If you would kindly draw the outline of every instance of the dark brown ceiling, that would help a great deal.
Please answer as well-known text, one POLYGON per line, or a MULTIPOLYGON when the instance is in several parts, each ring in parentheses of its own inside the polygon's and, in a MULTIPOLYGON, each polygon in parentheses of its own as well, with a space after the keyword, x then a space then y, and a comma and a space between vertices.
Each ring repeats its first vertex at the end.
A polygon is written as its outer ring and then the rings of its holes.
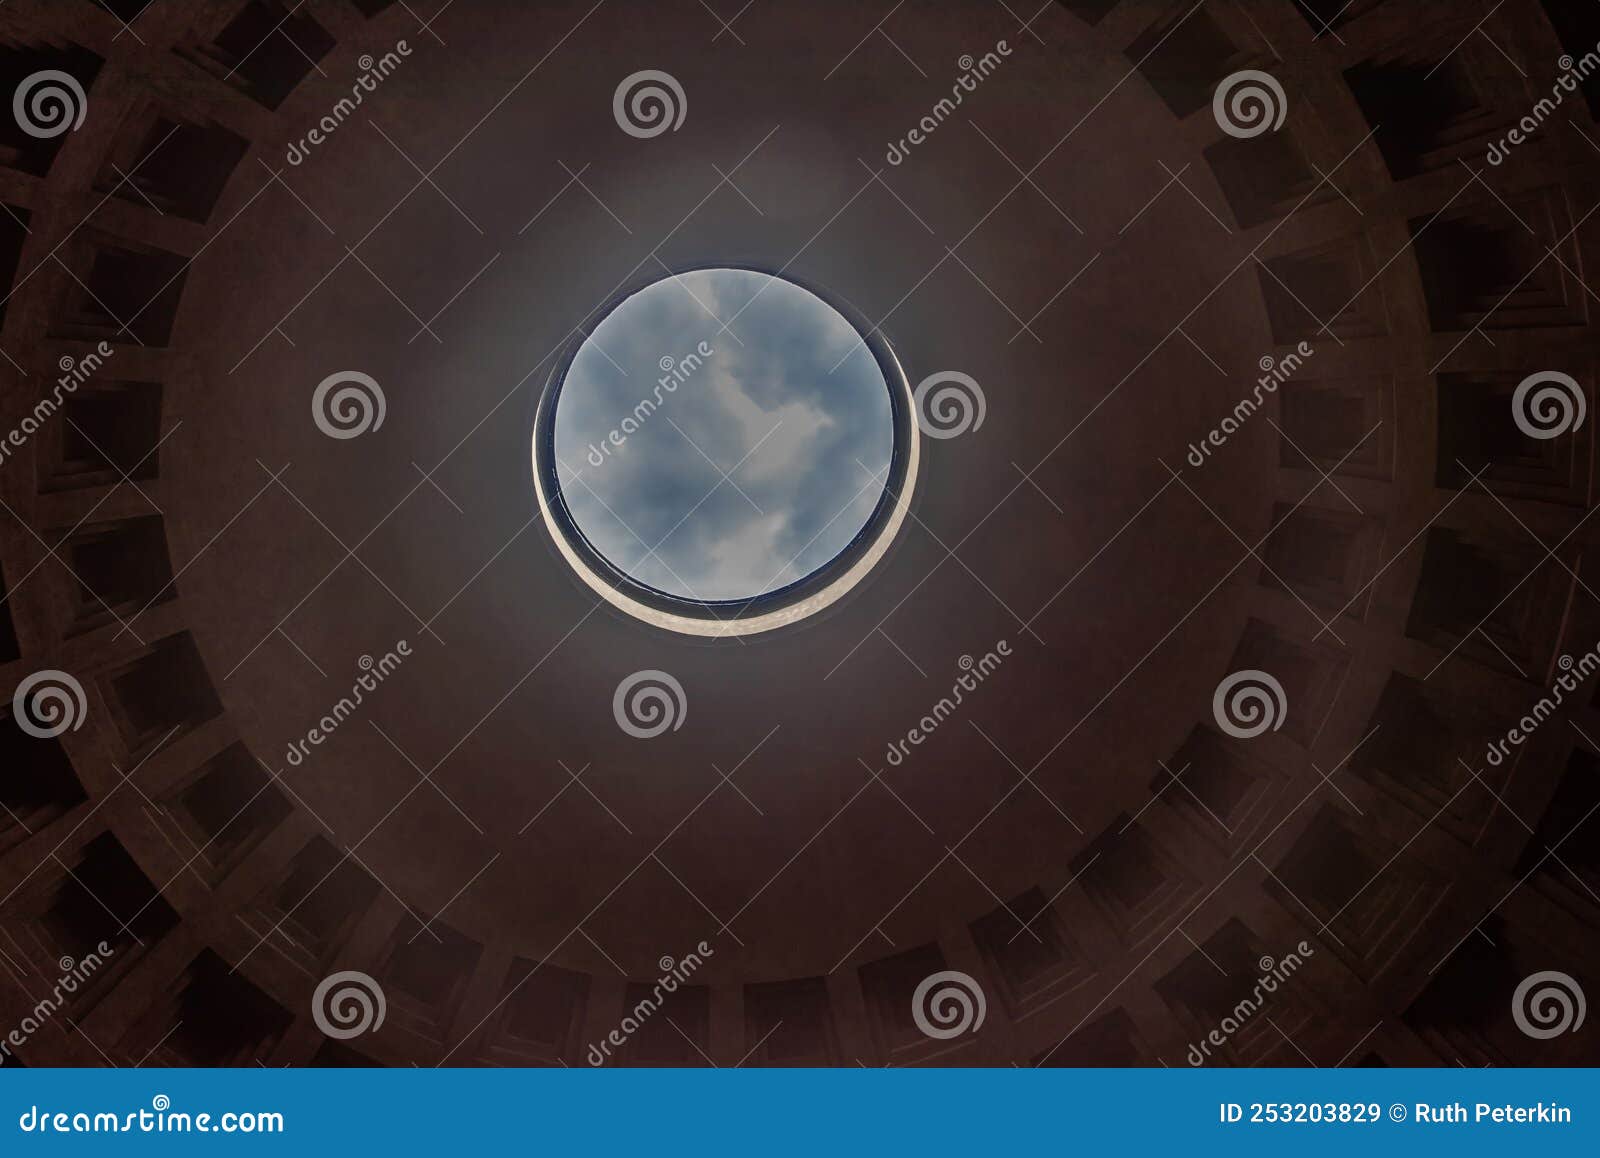
POLYGON ((0 622, 0 691, 48 668, 72 673, 89 697, 82 729, 39 741, 7 721, 0 778, 0 1026, 101 938, 117 946, 112 969, 19 1055, 27 1062, 578 1064, 659 972, 704 940, 715 953, 621 1062, 1172 1064, 1249 990, 1260 959, 1314 945, 1304 976, 1221 1063, 1558 1064, 1594 1056, 1594 1029, 1548 1044, 1518 1033, 1509 1006, 1520 978, 1550 968, 1593 982, 1600 879, 1594 680, 1499 767, 1483 753, 1600 634, 1583 548, 1593 540, 1591 425, 1545 442, 1517 433, 1510 394, 1530 372, 1562 370, 1590 391, 1599 94, 1583 91, 1498 167, 1485 153, 1600 36, 1600 20, 1528 0, 1476 8, 1235 2, 803 4, 479 3, 427 4, 13 4, 0 11, 0 59, 9 86, 46 67, 70 72, 89 94, 84 126, 49 142, 0 126, 6 430, 102 339, 115 351, 61 413, 0 466, 6 622, 0 622), (988 404, 981 429, 924 443, 912 516, 885 562, 841 606, 776 635, 706 644, 641 625, 598 602, 558 558, 536 513, 528 465, 532 406, 567 342, 621 288, 710 261, 763 266, 824 287, 880 326, 914 383, 940 370, 972 375, 988 404), (940 968, 968 972, 988 996, 985 1028, 949 1043, 916 1032, 910 993, 940 968), (317 1031, 311 992, 336 970, 371 973, 390 1003, 384 1029, 342 1045, 317 1031), (1287 693, 1285 726, 1250 741, 1224 735, 1211 708, 1219 680, 1245 668, 1271 672, 1287 693), (625 735, 611 715, 618 682, 644 668, 671 672, 687 697, 683 726, 648 742, 625 735), (671 72, 688 97, 681 130, 639 140, 612 118, 618 81, 646 67, 671 72), (1216 85, 1242 68, 1270 72, 1287 94, 1281 131, 1236 140, 1212 116, 1216 85), (335 441, 311 421, 315 385, 346 369, 376 378, 388 405, 381 429, 335 441), (412 652, 330 740, 293 765, 285 752, 402 639, 412 652), (1298 342, 1313 352, 1259 413, 1197 467, 1188 454, 1298 342), (1011 54, 898 166, 883 155, 999 40, 1011 54), (884 756, 1001 639, 1011 654, 903 764, 884 756), (410 54, 298 165, 285 154, 398 41, 410 54))

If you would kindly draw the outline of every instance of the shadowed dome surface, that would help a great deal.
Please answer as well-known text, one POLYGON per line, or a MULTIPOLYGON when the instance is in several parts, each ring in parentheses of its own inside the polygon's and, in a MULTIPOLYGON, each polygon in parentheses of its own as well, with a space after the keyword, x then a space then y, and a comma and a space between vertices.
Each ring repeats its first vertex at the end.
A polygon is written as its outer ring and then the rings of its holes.
MULTIPOLYGON (((89 96, 83 126, 49 139, 0 132, 0 431, 35 431, 0 457, 0 1031, 18 1025, 102 939, 115 956, 13 1059, 32 1065, 579 1065, 701 941, 715 951, 606 1065, 1178 1065, 1254 992, 1264 959, 1316 952, 1205 1065, 1569 1065, 1593 1061, 1600 1019, 1546 1041, 1519 1029, 1512 1001, 1524 979, 1553 969, 1600 989, 1600 672, 1528 736, 1519 722, 1600 636, 1595 454, 1600 75, 1497 167, 1484 157, 1600 38, 1600 5, 1481 0, 1429 8, 1394 0, 1265 4, 1065 0, 1036 13, 984 0, 717 3, 734 37, 701 4, 162 1, 0 7, 9 90, 38 71, 68 71, 89 96), (801 626, 723 642, 655 629, 576 576, 530 499, 530 428, 562 363, 626 290, 711 261, 777 271, 840 296, 898 387, 957 372, 982 386, 986 418, 953 437, 926 436, 905 522, 867 581, 801 626), (645 68, 671 74, 688 99, 679 127, 642 140, 613 118, 618 85, 645 68), (352 970, 374 979, 389 1016, 358 1038, 330 1039, 315 1017, 321 982, 352 970), (924 981, 957 970, 986 998, 982 1026, 949 1040, 922 1033, 912 1005, 924 981), (1281 126, 1242 138, 1215 118, 1213 98, 1237 71, 1267 72, 1286 98, 1281 126), (1514 420, 1518 383, 1551 370, 1579 383, 1587 419, 1547 439, 1514 420), (82 685, 80 726, 47 740, 25 729, 13 696, 47 672, 82 685), (381 387, 384 418, 358 434, 318 425, 314 392, 355 372, 381 387), (1238 674, 1282 690, 1277 726, 1248 737, 1214 705, 1238 674), (961 57, 1005 39, 1012 52, 938 124, 961 57), (323 142, 299 145, 391 51, 401 62, 323 142), (662 729, 618 711, 643 687, 682 691, 662 729), (926 118, 938 128, 894 162, 884 152, 926 118), (84 381, 56 398, 67 359, 84 381)), ((753 336, 728 310, 707 368, 753 336)))
POLYGON ((560 384, 554 422, 554 455, 561 496, 574 526, 601 556, 636 581, 676 598, 699 601, 749 600, 798 582, 828 563, 864 529, 880 499, 895 446, 889 387, 874 355, 851 322, 815 294, 790 282, 754 270, 701 269, 662 279, 624 299, 584 340, 560 384))

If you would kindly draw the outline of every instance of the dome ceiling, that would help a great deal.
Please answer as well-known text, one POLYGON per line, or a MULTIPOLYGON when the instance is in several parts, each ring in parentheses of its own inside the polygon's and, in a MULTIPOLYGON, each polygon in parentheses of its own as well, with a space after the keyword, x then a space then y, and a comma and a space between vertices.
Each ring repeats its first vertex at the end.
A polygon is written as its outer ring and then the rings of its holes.
MULTIPOLYGON (((1042 6, 765 4, 719 14, 702 5, 571 4, 195 3, 9 6, 0 13, 0 63, 20 102, 0 131, 3 390, 1 720, 0 1011, 22 1012, 103 941, 106 961, 69 1011, 17 1052, 26 1064, 578 1064, 664 974, 696 961, 665 1010, 605 1059, 623 1064, 1177 1064, 1267 969, 1304 957, 1271 1013, 1206 1059, 1221 1064, 1562 1064, 1594 1052, 1581 1033, 1549 1044, 1519 1034, 1509 1006, 1520 979, 1545 969, 1592 981, 1600 903, 1594 649, 1600 624, 1584 561, 1592 511, 1593 249, 1600 93, 1578 87, 1528 141, 1510 136, 1600 24, 1533 1, 1441 14, 1423 35, 1406 7, 1075 0, 1042 6), (918 432, 906 508, 859 581, 810 617, 752 637, 698 638, 643 624, 575 574, 540 510, 528 454, 546 384, 619 299, 671 273, 711 266, 763 270, 816 290, 904 372, 918 432), (984 996, 983 1026, 945 1039, 912 1016, 921 983, 954 970, 984 996), (387 999, 384 1025, 346 1040, 317 1015, 323 981, 361 972, 387 999), (19 95, 43 71, 86 113, 74 129, 19 95), (1556 719, 1521 721, 1571 668, 1556 719)), ((743 461, 713 445, 704 480, 737 507, 743 461)), ((698 301, 731 353, 760 318, 698 301)), ((627 364, 681 366, 694 341, 627 364)))

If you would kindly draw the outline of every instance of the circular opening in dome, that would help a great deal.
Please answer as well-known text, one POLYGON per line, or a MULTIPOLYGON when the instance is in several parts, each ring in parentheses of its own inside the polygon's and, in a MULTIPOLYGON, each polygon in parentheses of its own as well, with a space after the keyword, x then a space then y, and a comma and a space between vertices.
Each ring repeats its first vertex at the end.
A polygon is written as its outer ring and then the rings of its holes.
POLYGON ((906 513, 917 462, 917 436, 905 377, 888 345, 812 289, 757 269, 720 267, 684 270, 621 296, 569 350, 539 400, 533 440, 534 475, 540 509, 562 555, 590 587, 627 613, 666 629, 707 636, 748 634, 794 623, 836 602, 862 579, 884 554, 906 513))

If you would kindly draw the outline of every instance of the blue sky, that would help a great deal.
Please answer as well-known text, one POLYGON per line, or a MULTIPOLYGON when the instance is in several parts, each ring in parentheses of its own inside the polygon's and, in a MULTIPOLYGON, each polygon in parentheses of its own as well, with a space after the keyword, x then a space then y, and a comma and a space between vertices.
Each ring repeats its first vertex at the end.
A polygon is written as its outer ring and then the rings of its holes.
POLYGON ((555 413, 555 449, 561 486, 574 520, 597 550, 636 579, 677 596, 705 600, 746 599, 802 578, 832 559, 866 523, 881 494, 894 443, 888 389, 875 359, 848 320, 807 290, 762 273, 725 269, 694 271, 658 281, 623 301, 596 328, 572 362, 555 413), (681 363, 703 341, 713 352, 673 390, 659 389, 663 357, 681 363), (629 430, 639 401, 659 397, 660 405, 629 430), (604 446, 613 430, 626 434, 620 446, 604 446), (605 451, 598 466, 590 447, 605 451))

